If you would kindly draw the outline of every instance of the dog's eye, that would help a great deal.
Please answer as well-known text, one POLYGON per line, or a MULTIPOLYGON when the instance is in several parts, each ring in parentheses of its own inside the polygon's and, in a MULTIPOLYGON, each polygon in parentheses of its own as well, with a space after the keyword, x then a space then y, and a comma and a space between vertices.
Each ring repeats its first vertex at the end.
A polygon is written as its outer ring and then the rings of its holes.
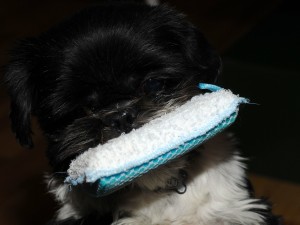
POLYGON ((163 90, 165 82, 162 80, 151 78, 147 80, 146 80, 143 85, 142 88, 144 93, 149 94, 154 94, 162 90, 163 90))
POLYGON ((85 112, 88 114, 92 114, 96 112, 97 111, 97 107, 93 105, 87 105, 83 107, 85 112))
POLYGON ((94 93, 91 94, 85 99, 84 106, 85 111, 89 113, 89 114, 97 111, 98 107, 99 98, 98 94, 94 92, 94 93))

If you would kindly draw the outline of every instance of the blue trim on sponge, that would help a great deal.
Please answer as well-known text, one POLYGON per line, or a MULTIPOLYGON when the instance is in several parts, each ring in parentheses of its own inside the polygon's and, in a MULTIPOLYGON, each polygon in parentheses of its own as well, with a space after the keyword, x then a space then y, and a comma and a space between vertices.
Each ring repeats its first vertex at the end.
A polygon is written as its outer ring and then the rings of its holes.
POLYGON ((213 92, 218 91, 222 89, 224 89, 216 85, 204 83, 199 83, 198 87, 200 88, 198 89, 209 90, 213 92))

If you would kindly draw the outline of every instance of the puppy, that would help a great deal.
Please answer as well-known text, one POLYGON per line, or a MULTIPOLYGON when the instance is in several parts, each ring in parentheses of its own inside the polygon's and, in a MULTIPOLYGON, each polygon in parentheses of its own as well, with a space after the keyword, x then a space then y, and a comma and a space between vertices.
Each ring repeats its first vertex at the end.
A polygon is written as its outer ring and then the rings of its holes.
POLYGON ((249 190, 245 173, 243 160, 234 146, 233 138, 226 134, 219 135, 192 152, 137 179, 130 185, 108 196, 97 198, 90 196, 84 185, 71 189, 63 182, 71 160, 88 149, 139 127, 157 117, 184 103, 199 92, 197 86, 199 82, 214 83, 221 70, 220 58, 207 42, 199 30, 190 23, 184 20, 184 16, 163 5, 158 6, 135 3, 123 3, 119 2, 100 5, 81 11, 62 23, 37 37, 25 39, 19 43, 13 51, 11 61, 7 68, 6 81, 12 101, 10 118, 12 122, 12 128, 22 146, 29 148, 33 147, 30 123, 31 115, 35 115, 48 141, 47 155, 54 172, 48 179, 49 189, 61 206, 56 216, 49 224, 67 224, 160 225, 171 225, 279 224, 279 220, 271 214, 269 205, 259 199, 254 199, 249 190))

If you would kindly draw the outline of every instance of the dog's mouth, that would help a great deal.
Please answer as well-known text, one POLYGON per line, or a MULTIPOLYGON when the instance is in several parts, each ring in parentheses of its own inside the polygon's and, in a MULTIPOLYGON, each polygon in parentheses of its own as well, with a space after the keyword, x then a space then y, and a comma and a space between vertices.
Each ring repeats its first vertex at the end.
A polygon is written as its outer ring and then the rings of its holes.
POLYGON ((104 127, 100 134, 100 140, 99 144, 104 144, 111 140, 119 137, 120 135, 130 133, 133 129, 137 129, 138 127, 133 128, 133 127, 130 128, 128 127, 125 129, 124 130, 112 128, 110 127, 104 127))

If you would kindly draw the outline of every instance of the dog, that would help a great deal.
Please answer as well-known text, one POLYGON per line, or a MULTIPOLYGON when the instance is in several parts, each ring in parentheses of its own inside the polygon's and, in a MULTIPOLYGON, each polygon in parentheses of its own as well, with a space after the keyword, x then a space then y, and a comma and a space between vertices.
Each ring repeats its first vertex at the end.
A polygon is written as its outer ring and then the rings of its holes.
POLYGON ((196 87, 199 82, 214 83, 221 72, 221 60, 219 56, 196 27, 185 20, 184 16, 166 5, 148 4, 133 2, 110 2, 85 9, 39 36, 22 40, 13 50, 11 59, 6 71, 5 79, 11 99, 11 114, 12 129, 21 145, 28 148, 33 148, 32 133, 30 123, 32 115, 36 117, 48 141, 47 156, 54 171, 48 177, 49 190, 61 206, 50 225, 101 224, 124 225, 231 225, 281 224, 280 219, 272 214, 270 205, 264 200, 255 198, 246 177, 244 160, 240 155, 232 135, 225 133, 216 136, 188 154, 154 170, 134 181, 129 185, 107 196, 96 198, 88 194, 84 186, 70 188, 63 182, 69 165, 74 158, 88 149, 137 128, 183 104, 201 91, 196 87))

